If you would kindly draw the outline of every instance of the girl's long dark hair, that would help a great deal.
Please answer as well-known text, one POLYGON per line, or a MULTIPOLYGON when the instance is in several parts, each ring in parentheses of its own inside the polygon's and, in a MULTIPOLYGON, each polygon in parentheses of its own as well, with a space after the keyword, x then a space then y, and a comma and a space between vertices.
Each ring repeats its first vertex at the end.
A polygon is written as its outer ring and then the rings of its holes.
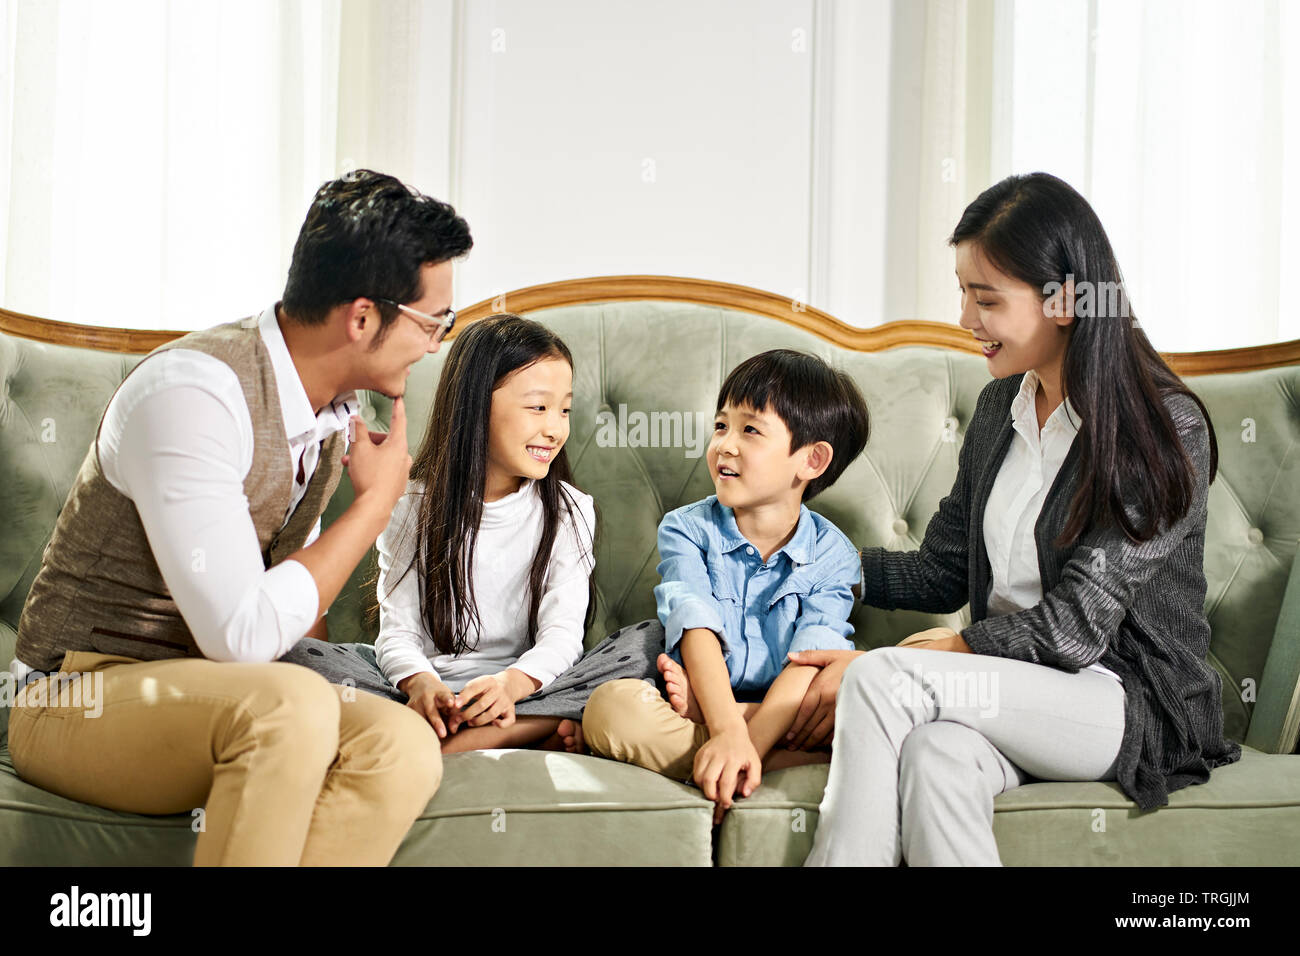
POLYGON ((1217 472, 1217 440, 1205 405, 1163 361, 1133 317, 1113 250, 1098 217, 1085 199, 1063 180, 1042 172, 1008 177, 981 193, 966 209, 948 243, 972 241, 999 270, 1038 289, 1045 297, 1072 277, 1076 290, 1091 289, 1092 308, 1076 313, 1066 345, 1062 381, 1063 392, 1080 415, 1080 478, 1065 527, 1054 546, 1064 547, 1076 541, 1088 527, 1119 527, 1132 542, 1144 542, 1185 515, 1193 500, 1195 470, 1162 399, 1170 393, 1183 393, 1194 399, 1205 419, 1210 441, 1210 483, 1217 472), (1133 497, 1140 506, 1140 523, 1130 519, 1123 505, 1133 497))
MULTIPOLYGON (((572 355, 562 340, 543 325, 514 314, 499 314, 470 324, 455 338, 442 371, 425 438, 413 464, 409 478, 423 482, 412 562, 401 575, 415 567, 419 584, 420 615, 439 652, 458 655, 474 648, 470 638, 482 629, 472 581, 476 537, 483 510, 493 391, 511 374, 546 358, 564 359, 572 369, 572 355)), ((586 524, 578 506, 560 482, 573 482, 564 446, 552 460, 546 476, 534 483, 543 505, 543 530, 530 570, 528 590, 528 642, 531 647, 536 639, 537 617, 552 549, 563 520, 567 517, 576 530, 586 524)), ((595 617, 594 584, 589 578, 587 625, 595 617)), ((586 528, 586 541, 593 541, 592 529, 586 528)))

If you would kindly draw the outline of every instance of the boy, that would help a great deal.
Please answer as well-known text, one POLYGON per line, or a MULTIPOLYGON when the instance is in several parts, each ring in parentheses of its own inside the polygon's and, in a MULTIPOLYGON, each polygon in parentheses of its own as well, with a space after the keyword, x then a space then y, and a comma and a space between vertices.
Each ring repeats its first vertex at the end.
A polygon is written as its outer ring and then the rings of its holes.
POLYGON ((665 515, 658 530, 661 584, 654 589, 667 652, 657 658, 668 700, 638 679, 611 681, 595 689, 584 712, 583 732, 592 751, 682 779, 690 776, 715 805, 716 824, 738 792, 748 797, 760 783, 762 770, 828 760, 827 754, 773 749, 788 731, 817 668, 786 662, 789 651, 853 648, 848 620, 861 570, 857 548, 830 522, 803 504, 828 487, 863 450, 869 433, 869 411, 853 380, 814 356, 785 349, 755 355, 733 370, 721 387, 707 462, 717 495, 665 515))

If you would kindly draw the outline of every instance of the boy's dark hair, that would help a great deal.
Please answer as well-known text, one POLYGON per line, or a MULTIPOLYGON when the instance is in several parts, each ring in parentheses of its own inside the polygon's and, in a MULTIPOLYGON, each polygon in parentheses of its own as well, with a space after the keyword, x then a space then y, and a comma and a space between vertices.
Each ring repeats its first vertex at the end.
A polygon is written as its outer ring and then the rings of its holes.
MULTIPOLYGON (((391 176, 360 168, 321 186, 314 197, 294 247, 282 303, 291 318, 307 325, 323 324, 331 308, 363 296, 406 304, 422 297, 421 266, 459 258, 473 246, 468 225, 450 205, 424 195, 391 176)), ((400 313, 392 304, 376 302, 382 324, 373 344, 379 345, 400 313)))
POLYGON ((870 423, 867 405, 855 382, 847 373, 834 369, 815 355, 787 349, 775 349, 752 357, 733 369, 724 382, 718 396, 716 412, 729 403, 732 407, 748 405, 761 414, 770 408, 784 423, 791 433, 790 453, 819 441, 826 441, 833 449, 832 461, 825 471, 805 487, 803 501, 809 500, 834 483, 847 467, 863 450, 869 437, 870 423))

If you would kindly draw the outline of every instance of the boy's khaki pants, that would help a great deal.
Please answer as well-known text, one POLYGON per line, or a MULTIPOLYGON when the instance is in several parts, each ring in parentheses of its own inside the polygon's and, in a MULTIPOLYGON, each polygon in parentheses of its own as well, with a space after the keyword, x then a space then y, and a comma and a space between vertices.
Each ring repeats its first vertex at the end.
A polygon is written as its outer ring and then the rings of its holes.
POLYGON ((334 685, 308 669, 289 663, 232 663, 193 658, 143 662, 131 658, 83 652, 67 652, 60 670, 81 675, 83 693, 59 692, 57 679, 41 678, 18 691, 8 727, 12 763, 23 780, 65 797, 115 810, 146 814, 190 813, 203 807, 194 861, 196 865, 386 865, 441 782, 440 741, 428 723, 409 707, 352 688, 334 685), (102 680, 102 700, 87 700, 102 680))
POLYGON ((584 711, 582 725, 587 744, 594 753, 661 773, 675 780, 690 780, 693 776, 695 754, 710 738, 708 727, 677 714, 652 683, 640 679, 619 679, 602 684, 593 691, 584 711))

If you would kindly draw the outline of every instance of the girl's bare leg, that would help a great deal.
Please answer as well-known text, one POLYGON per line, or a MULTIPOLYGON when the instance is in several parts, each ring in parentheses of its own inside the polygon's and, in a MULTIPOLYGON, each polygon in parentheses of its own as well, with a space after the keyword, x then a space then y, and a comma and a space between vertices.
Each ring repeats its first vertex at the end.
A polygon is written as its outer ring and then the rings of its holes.
POLYGON ((475 727, 463 727, 456 732, 443 739, 441 747, 443 755, 476 750, 526 747, 551 737, 556 731, 562 718, 554 717, 527 716, 516 718, 515 723, 508 727, 502 728, 490 725, 475 727))

